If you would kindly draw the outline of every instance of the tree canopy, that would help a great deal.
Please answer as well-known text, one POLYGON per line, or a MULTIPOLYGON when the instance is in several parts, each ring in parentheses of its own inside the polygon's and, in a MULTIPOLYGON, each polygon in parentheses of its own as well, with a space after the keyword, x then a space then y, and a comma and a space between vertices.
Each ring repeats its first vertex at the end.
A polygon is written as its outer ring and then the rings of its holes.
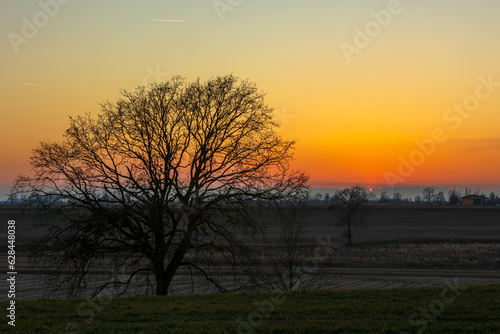
POLYGON ((61 142, 42 142, 34 149, 30 161, 35 175, 17 177, 11 196, 39 205, 44 209, 63 218, 61 223, 51 223, 49 231, 36 250, 40 258, 51 258, 64 281, 77 289, 92 269, 111 262, 128 268, 128 281, 115 283, 126 288, 135 276, 145 277, 152 282, 156 294, 167 294, 169 286, 178 269, 183 266, 198 270, 218 287, 224 288, 210 273, 209 264, 213 260, 232 262, 243 247, 243 231, 252 232, 259 228, 252 211, 261 202, 292 201, 306 195, 308 175, 291 169, 295 141, 284 140, 276 131, 278 125, 273 119, 273 110, 264 101, 265 94, 257 90, 255 84, 230 75, 189 83, 177 76, 166 82, 123 92, 119 101, 101 103, 101 113, 72 118, 61 142))
POLYGON ((368 194, 365 189, 364 189, 359 186, 354 186, 350 188, 346 188, 335 193, 332 207, 337 211, 338 215, 337 220, 338 218, 337 224, 344 228, 344 235, 347 239, 349 245, 352 245, 352 236, 355 229, 361 227, 365 222, 366 216, 369 211, 368 200, 368 194))

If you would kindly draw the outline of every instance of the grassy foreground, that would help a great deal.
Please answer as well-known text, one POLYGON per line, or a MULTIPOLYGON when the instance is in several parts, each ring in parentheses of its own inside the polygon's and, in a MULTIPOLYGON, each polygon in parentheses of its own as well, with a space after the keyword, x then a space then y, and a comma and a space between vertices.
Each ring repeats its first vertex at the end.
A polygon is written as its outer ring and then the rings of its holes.
POLYGON ((3 318, 0 328, 1 333, 199 333, 394 333, 500 333, 500 284, 486 286, 379 289, 350 290, 334 291, 328 290, 285 293, 253 293, 231 294, 179 295, 164 297, 125 297, 113 299, 93 299, 16 301, 16 327, 7 325, 6 308, 7 302, 2 302, 3 318))

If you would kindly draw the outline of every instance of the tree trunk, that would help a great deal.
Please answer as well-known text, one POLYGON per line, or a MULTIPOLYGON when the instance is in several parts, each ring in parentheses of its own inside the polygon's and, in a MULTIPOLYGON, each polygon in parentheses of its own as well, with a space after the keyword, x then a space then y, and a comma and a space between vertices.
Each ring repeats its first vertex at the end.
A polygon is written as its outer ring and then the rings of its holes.
POLYGON ((165 285, 165 271, 163 265, 164 259, 162 256, 160 260, 159 258, 154 264, 154 268, 156 284, 156 289, 155 294, 158 295, 167 295, 168 291, 169 283, 165 285))
POLYGON ((156 277, 156 295, 167 295, 169 287, 176 272, 179 267, 190 244, 190 241, 186 236, 181 243, 180 243, 171 259, 168 264, 164 271, 163 268, 163 260, 162 263, 161 277, 156 277))
POLYGON ((348 245, 350 246, 352 245, 351 238, 351 223, 349 220, 347 224, 348 230, 348 245))
MULTIPOLYGON (((168 291, 169 284, 165 284, 165 280, 164 279, 165 275, 165 271, 164 264, 166 255, 164 249, 164 235, 158 230, 154 232, 155 242, 154 256, 152 260, 153 264, 155 278, 156 288, 155 295, 167 295, 168 291)), ((161 221, 157 221, 157 226, 161 226, 161 221)))

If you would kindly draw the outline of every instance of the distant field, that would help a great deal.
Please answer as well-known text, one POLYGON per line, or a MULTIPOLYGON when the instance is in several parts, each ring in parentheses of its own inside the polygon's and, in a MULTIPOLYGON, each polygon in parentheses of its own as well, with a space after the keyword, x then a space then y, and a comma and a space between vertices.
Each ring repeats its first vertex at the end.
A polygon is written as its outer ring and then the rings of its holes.
MULTIPOLYGON (((421 242, 452 242, 456 243, 471 242, 500 242, 500 207, 460 207, 432 205, 397 206, 375 205, 371 210, 366 228, 354 233, 353 242, 359 245, 414 241, 421 242)), ((21 245, 31 243, 41 235, 43 230, 33 228, 39 223, 44 221, 39 216, 29 211, 21 211, 18 206, 0 205, 0 250, 3 252, 6 239, 7 221, 11 219, 16 220, 16 240, 20 251, 26 248, 21 245)), ((327 204, 310 204, 304 214, 306 224, 305 237, 312 243, 316 243, 318 238, 330 236, 332 243, 339 244, 346 243, 340 229, 336 226, 334 213, 329 209, 327 204)), ((272 240, 278 238, 277 229, 271 229, 267 235, 272 240)))
POLYGON ((19 206, 11 205, 0 205, 0 227, 1 244, 5 246, 5 237, 7 230, 7 222, 10 220, 16 220, 16 244, 22 244, 33 238, 39 237, 41 235, 41 231, 34 229, 35 225, 43 221, 36 213, 30 210, 22 210, 19 206))
MULTIPOLYGON (((386 206, 379 205, 372 208, 367 227, 354 236, 354 243, 375 243, 389 241, 500 241, 500 207, 456 207, 443 205, 421 206, 386 206)), ((310 241, 314 242, 317 238, 331 235, 332 241, 336 243, 344 243, 341 232, 335 225, 333 212, 329 210, 327 204, 310 204, 305 213, 306 229, 306 234, 310 241)), ((0 236, 5 236, 7 220, 12 219, 16 220, 18 242, 29 240, 41 235, 41 231, 32 229, 36 222, 41 222, 40 217, 29 212, 22 212, 17 206, 0 205, 0 219, 1 223, 0 236)), ((271 237, 275 231, 271 231, 271 237)), ((2 243, 6 240, 2 237, 2 243)))
MULTIPOLYGON (((367 227, 352 239, 356 243, 366 243, 390 241, 493 241, 500 241, 500 207, 459 207, 434 205, 430 206, 382 206, 372 206, 367 227)), ((339 230, 335 225, 333 213, 329 211, 327 205, 319 204, 309 206, 306 217, 308 236, 314 238, 331 234, 333 241, 340 243, 345 242, 339 230)))
MULTIPOLYGON (((7 333, 205 333, 365 333, 392 334, 427 333, 452 333, 483 334, 500 333, 500 285, 460 287, 451 285, 446 287, 351 290, 334 291, 330 290, 281 293, 212 294, 159 297, 128 297, 112 299, 88 299, 16 301, 16 328, 8 326, 6 316, 0 324, 0 332, 7 333)), ((0 302, 2 309, 6 312, 6 302, 0 302)))
MULTIPOLYGON (((407 286, 432 286, 443 284, 443 277, 457 277, 461 279, 462 284, 472 284, 499 283, 498 268, 500 268, 500 208, 494 207, 467 208, 463 207, 437 206, 374 206, 368 219, 368 226, 353 237, 355 247, 346 247, 340 229, 335 225, 333 212, 328 209, 328 204, 310 205, 305 214, 306 228, 305 233, 308 240, 312 245, 318 245, 318 238, 330 239, 328 282, 327 287, 341 289, 356 287, 368 287, 373 288, 407 286), (398 268, 396 273, 383 268, 398 268), (454 273, 454 269, 467 270, 454 273), (357 268, 366 268, 361 273, 357 268)), ((40 277, 35 275, 43 274, 43 270, 34 267, 23 252, 42 232, 31 229, 36 222, 41 222, 40 217, 12 206, 0 206, 0 217, 2 221, 0 232, 0 260, 6 263, 6 226, 9 219, 16 219, 16 249, 18 253, 17 263, 24 273, 19 280, 20 295, 30 299, 42 297, 46 287, 40 289, 40 277)), ((172 288, 177 293, 190 293, 191 289, 180 282, 172 288)), ((277 228, 268 233, 269 240, 278 239, 277 228)), ((195 291, 210 291, 200 284, 195 291)), ((0 281, 0 288, 5 289, 7 282, 0 281)), ((7 298, 0 296, 0 300, 7 298)))

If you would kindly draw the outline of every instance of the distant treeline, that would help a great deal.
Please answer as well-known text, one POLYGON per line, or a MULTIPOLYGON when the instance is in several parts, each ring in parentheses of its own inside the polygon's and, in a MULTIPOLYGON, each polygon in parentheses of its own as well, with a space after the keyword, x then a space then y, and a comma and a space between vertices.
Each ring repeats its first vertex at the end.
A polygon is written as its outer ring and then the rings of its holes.
MULTIPOLYGON (((449 205, 461 205, 463 196, 474 195, 481 196, 483 199, 483 205, 488 205, 495 206, 500 205, 500 198, 499 194, 492 192, 488 194, 482 192, 478 189, 474 190, 466 187, 464 191, 454 189, 450 189, 446 195, 443 191, 436 192, 435 188, 427 187, 422 191, 422 195, 418 195, 413 198, 411 197, 403 197, 402 194, 395 189, 391 192, 384 191, 378 196, 373 192, 366 189, 370 203, 404 204, 426 204, 449 205)), ((335 199, 335 193, 330 194, 328 192, 324 194, 318 193, 308 198, 308 202, 315 203, 334 203, 335 199)))

